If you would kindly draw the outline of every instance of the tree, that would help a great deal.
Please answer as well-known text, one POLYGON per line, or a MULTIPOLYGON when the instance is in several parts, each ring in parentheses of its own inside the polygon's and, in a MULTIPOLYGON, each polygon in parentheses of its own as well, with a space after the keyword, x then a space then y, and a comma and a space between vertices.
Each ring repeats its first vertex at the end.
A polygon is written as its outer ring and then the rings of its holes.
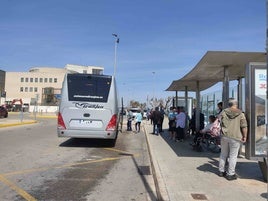
POLYGON ((140 103, 138 101, 132 100, 130 102, 130 107, 137 108, 141 107, 140 106, 140 103))
POLYGON ((146 103, 141 103, 137 101, 133 100, 131 100, 130 103, 130 107, 135 108, 140 108, 141 110, 146 109, 146 103))
POLYGON ((133 100, 130 101, 129 106, 133 108, 140 108, 142 110, 150 108, 161 107, 163 107, 165 110, 169 108, 172 104, 173 97, 169 96, 171 97, 157 99, 158 98, 153 98, 148 101, 149 106, 145 103, 143 103, 133 100))
POLYGON ((151 99, 149 103, 152 108, 158 107, 162 107, 166 110, 167 109, 171 106, 172 102, 170 101, 174 98, 170 96, 171 97, 164 98, 166 99, 160 98, 161 99, 153 98, 151 99))

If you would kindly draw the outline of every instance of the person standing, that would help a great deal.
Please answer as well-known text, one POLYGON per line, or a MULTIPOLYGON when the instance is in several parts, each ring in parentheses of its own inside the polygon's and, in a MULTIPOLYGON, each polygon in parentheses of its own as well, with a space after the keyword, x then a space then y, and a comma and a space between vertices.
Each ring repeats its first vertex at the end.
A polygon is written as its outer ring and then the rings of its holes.
POLYGON ((165 112, 163 107, 161 106, 160 110, 161 116, 160 123, 159 132, 162 133, 163 131, 163 125, 165 112))
POLYGON ((220 101, 217 105, 217 109, 218 107, 216 116, 218 119, 219 121, 221 118, 221 113, 223 109, 223 103, 221 102, 220 101))
POLYGON ((150 118, 150 122, 152 126, 153 123, 153 111, 154 113, 153 107, 150 111, 150 116, 149 114, 150 118))
POLYGON ((238 107, 238 101, 232 98, 233 99, 229 99, 228 108, 224 109, 221 113, 221 127, 222 131, 221 144, 221 152, 219 160, 219 177, 226 177, 227 180, 233 180, 237 179, 236 173, 235 171, 239 149, 241 144, 246 142, 247 138, 248 125, 247 124, 246 118, 244 114, 238 107), (226 171, 225 167, 227 158, 229 158, 228 166, 226 171))
POLYGON ((171 140, 175 140, 176 130, 176 120, 175 122, 177 113, 175 106, 174 108, 172 107, 170 107, 170 111, 168 115, 169 123, 169 128, 168 130, 170 135, 169 139, 171 140))
POLYGON ((222 102, 218 102, 217 106, 218 108, 217 114, 220 114, 222 112, 223 108, 223 103, 222 102))
POLYGON ((153 131, 152 135, 153 134, 159 135, 160 131, 161 115, 162 117, 160 110, 159 112, 159 107, 155 107, 155 109, 152 114, 153 126, 153 131))
POLYGON ((143 118, 140 110, 139 109, 135 117, 135 129, 138 134, 140 131, 140 127, 142 119, 143 118))
POLYGON ((146 113, 147 122, 148 121, 151 119, 150 114, 151 116, 151 111, 148 109, 146 113))
POLYGON ((186 115, 183 109, 183 107, 178 107, 178 114, 176 116, 176 127, 177 137, 177 141, 183 142, 184 138, 184 131, 186 120, 186 115))
POLYGON ((132 123, 133 115, 132 111, 128 109, 127 118, 127 131, 132 131, 132 123))

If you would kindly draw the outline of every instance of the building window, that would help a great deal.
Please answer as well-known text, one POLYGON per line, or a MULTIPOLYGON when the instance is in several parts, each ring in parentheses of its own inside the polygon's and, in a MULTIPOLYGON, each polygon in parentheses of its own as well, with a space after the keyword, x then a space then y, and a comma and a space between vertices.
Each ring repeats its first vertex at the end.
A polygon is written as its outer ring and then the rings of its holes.
POLYGON ((103 74, 103 70, 97 69, 92 69, 92 74, 99 74, 99 75, 103 74))
POLYGON ((24 82, 24 78, 22 76, 21 81, 22 82, 24 82))
POLYGON ((39 82, 38 81, 38 78, 35 78, 35 83, 39 82))
POLYGON ((54 83, 57 83, 57 78, 54 78, 54 83))
POLYGON ((30 82, 32 83, 33 82, 33 78, 30 78, 30 82))
POLYGON ((25 92, 28 92, 28 87, 25 87, 25 92))
POLYGON ((43 82, 43 78, 39 78, 39 82, 42 83, 43 82))
POLYGON ((34 89, 34 92, 37 92, 38 90, 38 88, 36 86, 34 89))
POLYGON ((20 92, 23 92, 23 87, 20 87, 20 92))
POLYGON ((48 82, 48 78, 44 78, 44 82, 47 83, 48 82))
POLYGON ((52 78, 49 78, 49 83, 52 83, 52 78))
POLYGON ((29 80, 29 78, 25 78, 25 82, 28 82, 29 80))
POLYGON ((30 87, 29 90, 29 92, 33 92, 33 87, 30 87))
POLYGON ((83 70, 83 74, 87 74, 87 70, 83 70))

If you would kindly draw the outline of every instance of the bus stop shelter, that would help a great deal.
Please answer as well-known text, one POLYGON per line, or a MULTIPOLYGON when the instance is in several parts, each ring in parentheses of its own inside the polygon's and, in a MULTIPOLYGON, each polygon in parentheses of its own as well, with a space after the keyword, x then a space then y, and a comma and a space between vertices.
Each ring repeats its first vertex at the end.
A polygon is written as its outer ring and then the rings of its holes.
POLYGON ((226 51, 208 51, 190 72, 180 79, 173 81, 166 91, 172 91, 176 92, 176 101, 178 91, 185 91, 185 107, 188 108, 187 102, 188 96, 189 91, 196 93, 196 128, 198 132, 200 125, 199 119, 200 115, 200 92, 209 88, 222 81, 222 97, 223 107, 226 107, 228 102, 229 96, 229 82, 234 80, 238 81, 237 87, 239 107, 244 102, 242 94, 242 78, 245 78, 246 74, 246 68, 249 63, 254 62, 259 62, 266 63, 267 56, 265 52, 248 52, 226 51))
MULTIPOLYGON (((176 91, 176 97, 178 91, 185 91, 185 97, 188 98, 188 91, 196 92, 196 97, 197 103, 196 108, 200 113, 200 91, 206 90, 219 82, 223 82, 222 95, 223 106, 226 106, 229 98, 229 81, 238 80, 238 93, 239 95, 238 100, 240 104, 242 100, 243 102, 241 95, 242 91, 241 90, 242 85, 240 80, 245 77, 245 66, 250 62, 266 62, 266 52, 248 52, 226 51, 208 51, 190 72, 180 79, 173 81, 166 91, 176 91)), ((196 119, 197 124, 199 118, 197 113, 196 119)), ((187 104, 185 107, 188 108, 187 104)))

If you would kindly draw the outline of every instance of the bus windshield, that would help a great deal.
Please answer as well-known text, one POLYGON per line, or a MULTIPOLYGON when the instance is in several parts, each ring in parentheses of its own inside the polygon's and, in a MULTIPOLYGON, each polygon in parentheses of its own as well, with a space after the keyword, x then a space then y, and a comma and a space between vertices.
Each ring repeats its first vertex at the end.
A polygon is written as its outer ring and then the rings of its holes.
POLYGON ((82 74, 68 74, 67 76, 68 90, 68 95, 69 101, 73 101, 92 102, 107 102, 110 90, 112 78, 111 76, 96 75, 82 74))

